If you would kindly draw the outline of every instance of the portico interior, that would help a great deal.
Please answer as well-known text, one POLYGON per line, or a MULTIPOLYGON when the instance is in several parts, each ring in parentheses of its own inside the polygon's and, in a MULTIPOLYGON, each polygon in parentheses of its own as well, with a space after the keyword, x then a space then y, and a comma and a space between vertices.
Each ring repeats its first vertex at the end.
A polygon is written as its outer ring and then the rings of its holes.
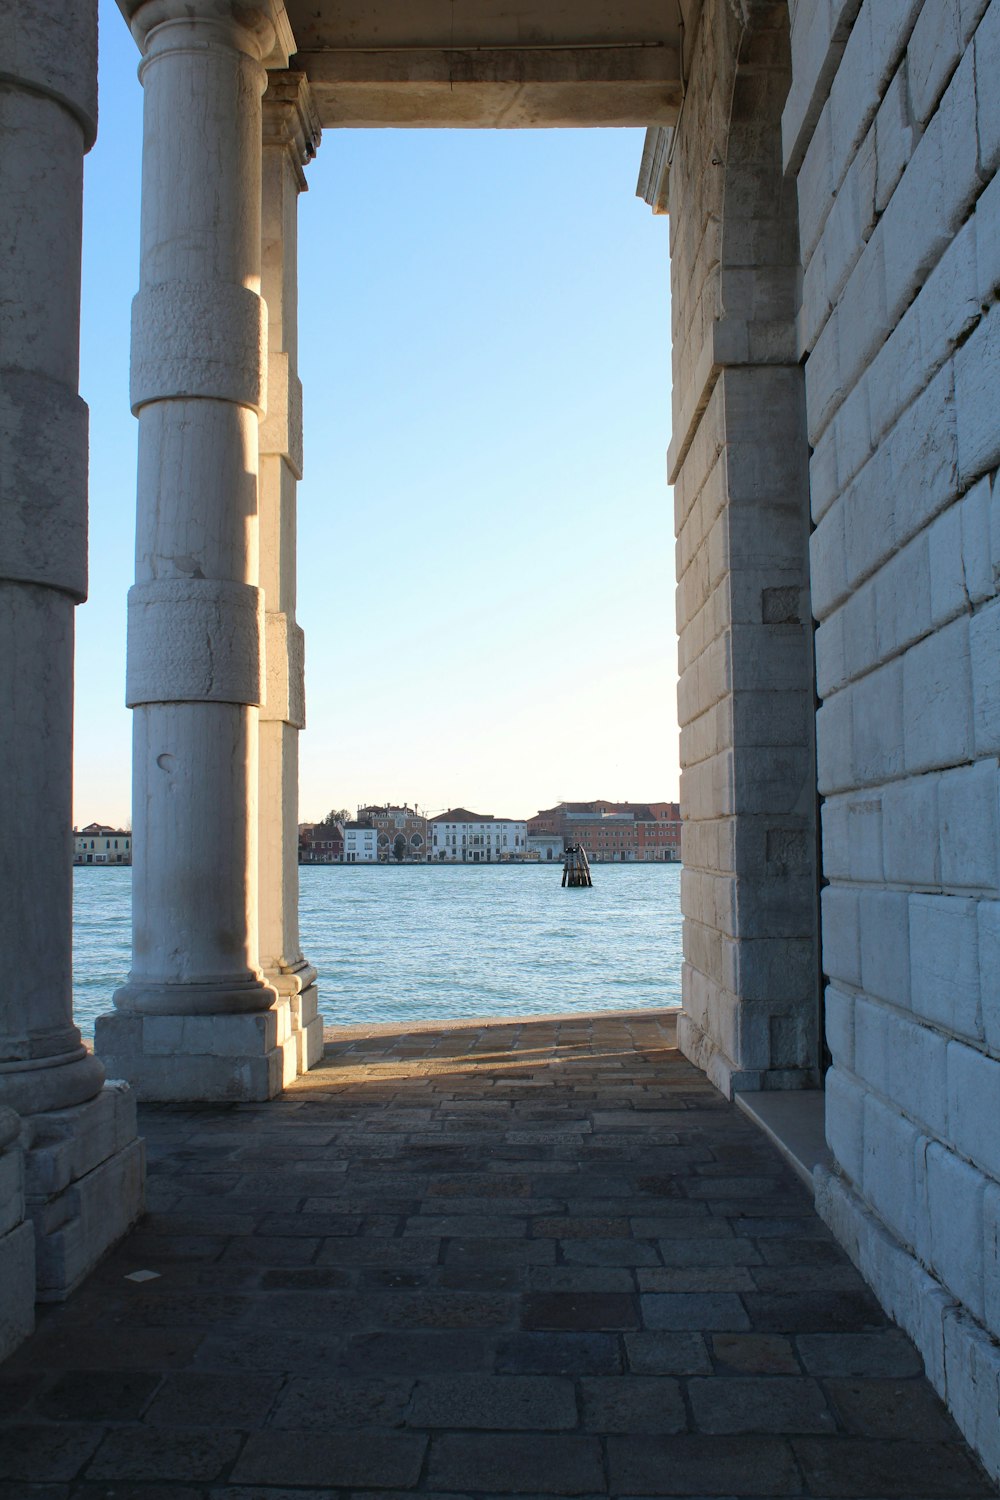
POLYGON ((35 1297, 65 1298, 142 1210, 142 1163, 134 1100, 268 1100, 322 1053, 315 972, 299 942, 297 910, 297 742, 304 721, 303 638, 295 617, 295 495, 302 468, 296 269, 296 201, 324 130, 363 126, 647 126, 639 191, 671 223, 673 434, 668 459, 677 537, 685 941, 680 1047, 724 1093, 814 1088, 830 1050, 827 1127, 834 1168, 817 1174, 818 1204, 887 1306, 913 1336, 969 1438, 999 1472, 1000 1190, 994 1117, 973 1100, 1000 1099, 996 973, 1000 873, 970 832, 997 813, 996 571, 990 518, 1000 425, 983 399, 997 364, 997 105, 977 83, 1000 59, 1000 1, 764 0, 536 0, 517 9, 496 0, 118 0, 138 46, 145 107, 140 280, 133 307, 132 408, 139 424, 136 578, 129 595, 127 701, 134 711, 134 963, 88 1054, 72 1017, 70 894, 73 606, 86 596, 86 410, 77 393, 82 166, 97 126, 95 6, 29 0, 0 17, 0 194, 18 228, 0 273, 4 525, 0 540, 0 701, 10 703, 0 786, 5 837, 34 853, 0 912, 9 983, 0 1002, 0 1354, 29 1331, 35 1297), (926 869, 906 843, 915 817, 933 832, 937 853, 926 869), (956 957, 929 987, 926 932, 956 957), (816 918, 824 878, 823 958, 816 918), (823 875, 816 809, 823 795, 823 875))

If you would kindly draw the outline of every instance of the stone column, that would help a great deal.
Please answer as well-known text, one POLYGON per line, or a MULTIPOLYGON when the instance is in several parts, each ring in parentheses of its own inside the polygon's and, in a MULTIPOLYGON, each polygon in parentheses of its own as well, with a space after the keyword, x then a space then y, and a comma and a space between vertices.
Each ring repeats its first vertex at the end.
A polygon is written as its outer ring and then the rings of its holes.
POLYGON ((125 1092, 104 1089, 102 1065, 85 1049, 72 1015, 72 747, 74 608, 87 592, 87 410, 78 393, 83 158, 96 136, 96 5, 68 0, 26 0, 0 12, 0 194, 4 226, 0 268, 0 856, 9 875, 0 909, 0 957, 5 978, 0 994, 0 1104, 22 1116, 28 1213, 36 1222, 40 1294, 63 1296, 140 1212, 143 1151, 135 1138, 134 1102, 125 1092), (93 1212, 96 1174, 115 1181, 119 1208, 107 1222, 93 1212), (53 1176, 45 1153, 55 1137, 65 1144, 63 1171, 53 1176))
POLYGON ((266 309, 260 293, 261 101, 279 19, 271 0, 131 0, 125 8, 143 54, 144 136, 140 289, 134 301, 131 400, 139 421, 136 583, 129 595, 127 702, 135 709, 133 780, 133 964, 128 983, 114 995, 118 1014, 98 1020, 98 1052, 150 1099, 263 1099, 275 1095, 297 1072, 289 1002, 264 981, 258 958, 257 891, 258 710, 263 696, 263 598, 259 585, 258 422, 266 403, 266 309))
POLYGON ((261 542, 260 580, 265 602, 266 654, 265 701, 260 712, 259 767, 259 865, 260 955, 267 981, 290 1002, 299 1072, 307 1071, 323 1053, 323 1024, 317 1013, 316 971, 302 955, 298 921, 298 735, 304 724, 303 634, 296 622, 296 487, 302 473, 302 401, 297 369, 297 206, 299 193, 307 189, 303 166, 317 152, 320 130, 305 74, 271 72, 263 107, 262 290, 268 313, 268 410, 259 432, 259 491, 261 542))

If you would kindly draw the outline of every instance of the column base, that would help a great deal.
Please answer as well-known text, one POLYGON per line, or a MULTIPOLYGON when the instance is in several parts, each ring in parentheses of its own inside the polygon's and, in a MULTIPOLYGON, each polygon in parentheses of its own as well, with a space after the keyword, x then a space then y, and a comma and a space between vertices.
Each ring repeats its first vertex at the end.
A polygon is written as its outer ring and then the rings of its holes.
POLYGON ((298 1047, 292 1030, 290 999, 280 996, 268 1010, 241 1014, 165 1015, 107 1014, 96 1018, 95 1049, 109 1073, 127 1078, 139 1099, 160 1102, 260 1102, 277 1096, 298 1074, 298 1047))
POLYGON ((136 1221, 143 1211, 144 1144, 136 1135, 136 1098, 127 1084, 114 1079, 87 1103, 24 1117, 21 1136, 25 1151, 26 1214, 34 1225, 37 1301, 63 1301, 136 1221))
POLYGON ((35 1257, 33 1224, 24 1220, 23 1155, 19 1140, 20 1118, 12 1111, 0 1108, 0 1361, 4 1360, 34 1329, 35 1257))
POLYGON ((710 1082, 730 1101, 736 1092, 756 1092, 768 1090, 797 1090, 814 1088, 818 1085, 815 1070, 804 1068, 773 1068, 753 1069, 741 1068, 729 1058, 720 1045, 699 1026, 687 1012, 680 1010, 677 1019, 677 1044, 680 1051, 707 1076, 710 1082))
POLYGON ((312 982, 307 988, 290 997, 293 1033, 297 1048, 297 1068, 300 1075, 307 1072, 319 1062, 324 1053, 324 1026, 322 1017, 318 1013, 318 987, 312 982))
POLYGON ((318 1012, 317 970, 303 958, 297 966, 265 971, 266 982, 291 1003, 291 1024, 297 1047, 297 1071, 300 1075, 310 1070, 322 1058, 324 1046, 323 1022, 318 1012))

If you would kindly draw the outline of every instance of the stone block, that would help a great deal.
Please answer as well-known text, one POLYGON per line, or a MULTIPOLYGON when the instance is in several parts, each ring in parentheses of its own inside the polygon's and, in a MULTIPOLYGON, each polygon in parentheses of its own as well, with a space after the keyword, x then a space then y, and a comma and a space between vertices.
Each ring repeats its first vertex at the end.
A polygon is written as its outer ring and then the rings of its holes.
POLYGON ((71 1293, 104 1255, 137 1220, 143 1208, 144 1148, 141 1140, 133 1140, 131 1144, 114 1154, 54 1198, 39 1201, 28 1198, 27 1210, 35 1225, 38 1287, 37 1294, 40 1301, 62 1300, 71 1293))
POLYGON ((849 878, 849 858, 847 832, 848 802, 846 798, 826 798, 821 805, 822 849, 822 871, 827 880, 845 880, 849 878))
POLYGON ((909 646, 929 632, 932 618, 930 558, 927 535, 925 531, 917 536, 899 552, 889 559, 877 575, 874 586, 877 653, 871 659, 884 660, 909 646))
POLYGON ((880 783, 900 774, 904 767, 904 659, 896 658, 853 684, 849 690, 852 701, 852 765, 854 783, 860 786, 880 783))
MULTIPOLYGON (((838 311, 834 310, 818 337, 806 363, 806 399, 808 439, 811 446, 815 447, 853 382, 845 383, 842 377, 840 343, 841 319, 838 311)), ((856 310, 852 302, 851 314, 856 310)))
POLYGON ((890 489, 893 506, 893 543, 897 546, 907 541, 932 520, 955 495, 958 489, 958 466, 953 367, 948 363, 937 374, 926 389, 899 418, 886 443, 890 489))
POLYGON ((898 434, 894 433, 884 440, 872 458, 846 491, 843 502, 844 519, 845 571, 849 585, 855 586, 873 573, 897 547, 896 487, 897 479, 894 469, 895 456, 900 447, 898 434))
POLYGON ((990 177, 1000 166, 1000 101, 997 90, 989 85, 989 81, 1000 77, 1000 8, 993 2, 988 8, 975 36, 973 52, 976 78, 981 82, 977 97, 976 126, 981 165, 984 175, 990 177))
POLYGON ((960 617, 911 648, 903 658, 903 740, 906 771, 913 772, 957 764, 971 758, 973 742, 973 712, 969 625, 967 618, 960 617))
POLYGON ((143 1018, 142 1045, 146 1056, 173 1057, 183 1055, 198 1055, 220 1057, 262 1054, 272 1050, 279 1042, 279 1020, 285 1020, 286 1035, 288 1028, 288 1006, 287 1002, 265 1011, 230 1015, 224 1017, 188 1015, 150 1015, 143 1018))
POLYGON ((855 997, 830 984, 825 988, 824 1005, 825 1037, 835 1065, 854 1071, 854 1015, 855 997))
POLYGON ((973 714, 975 751, 978 756, 997 754, 1000 750, 1000 600, 984 605, 972 618, 969 627, 973 697, 973 714))
POLYGON ((910 984, 908 899, 905 893, 864 889, 859 892, 862 985, 870 994, 902 1006, 909 1005, 910 984))
POLYGON ((845 514, 844 503, 834 505, 824 516, 810 538, 810 573, 812 609, 816 619, 822 621, 849 596, 845 534, 845 514))
MULTIPOLYGON (((109 1072, 127 1078, 139 1099, 163 1101, 249 1101, 273 1098, 298 1075, 299 1043, 292 1029, 289 999, 283 995, 268 1011, 245 1014, 202 1016, 138 1016, 116 1013, 97 1017, 95 1048, 109 1072)), ((313 1036, 308 1045, 316 1046, 313 1036)))
POLYGON ((1000 1185, 992 1181, 987 1181, 983 1197, 983 1282, 984 1320, 988 1329, 996 1336, 1000 1330, 1000 1185))
POLYGON ((850 888, 831 884, 823 888, 821 895, 822 941, 822 961, 824 973, 831 979, 838 979, 851 985, 861 985, 860 914, 858 893, 850 888))
POLYGON ((835 415, 831 429, 836 449, 839 481, 844 486, 855 476, 869 459, 874 447, 871 410, 872 380, 866 376, 853 388, 835 415))
POLYGON ((846 43, 844 54, 830 88, 830 101, 833 175, 837 183, 843 178, 852 155, 864 136, 879 104, 879 65, 881 60, 874 47, 871 28, 873 6, 862 5, 846 43))
POLYGON ((979 318, 981 310, 977 295, 976 238, 975 222, 970 219, 958 232, 929 276, 915 304, 920 338, 921 370, 929 374, 941 365, 965 333, 979 318))
POLYGON ((946 1384, 949 1406, 960 1428, 994 1479, 1000 1478, 1000 1353, 995 1340, 953 1304, 946 1310, 943 1322, 946 1371, 946 1384))
POLYGON ((882 788, 883 856, 885 879, 896 884, 921 885, 938 885, 940 878, 937 801, 938 775, 914 776, 882 788))
POLYGON ((878 1004, 859 996, 856 1001, 854 1031, 854 1072, 927 1131, 940 1135, 946 1134, 947 1104, 947 1040, 929 1027, 916 1024, 878 1004))
POLYGON ((962 514, 961 505, 953 504, 933 522, 928 535, 931 581, 931 616, 934 626, 940 626, 968 608, 964 568, 962 514))
MULTIPOLYGON (((20 1224, 24 1217, 24 1172, 22 1151, 15 1136, 12 1141, 0 1146, 0 1236, 5 1235, 20 1224)), ((4 1111, 10 1115, 14 1112, 4 1111)))
POLYGON ((984 307, 993 301, 997 290, 1000 286, 1000 175, 995 175, 977 202, 974 218, 976 245, 977 302, 984 307))
POLYGON ((947 1031, 973 1039, 980 1038, 978 938, 975 901, 951 896, 914 895, 910 899, 910 964, 912 979, 911 1001, 914 1011, 947 1031))
POLYGON ((793 11, 790 35, 792 70, 792 83, 782 116, 783 159, 786 171, 798 165, 808 144, 809 136, 829 91, 829 87, 843 54, 844 41, 835 35, 832 7, 828 4, 799 7, 793 11))
POLYGON ((853 389, 887 337, 895 319, 890 317, 887 308, 885 250, 883 235, 876 229, 856 263, 847 282, 837 310, 839 329, 839 358, 838 371, 842 399, 853 389))
POLYGON ((1000 430, 993 395, 1000 380, 1000 304, 995 304, 955 356, 955 395, 957 422, 957 459, 963 483, 969 483, 1000 463, 1000 430))
POLYGON ((817 713, 816 725, 817 741, 817 773, 818 789, 821 795, 828 795, 853 784, 853 703, 851 693, 844 691, 834 695, 821 705, 817 713))
POLYGON ((1000 880, 997 819, 998 787, 998 766, 995 758, 943 773, 937 783, 938 795, 941 882, 950 887, 972 887, 994 892, 1000 880))
POLYGON ((847 846, 850 858, 850 876, 854 880, 870 880, 878 883, 882 878, 882 800, 877 796, 865 796, 865 798, 853 798, 847 805, 847 846))
POLYGON ((827 1143, 838 1165, 850 1180, 860 1187, 863 1173, 864 1116, 865 1092, 851 1075, 836 1065, 825 1076, 825 1126, 827 1143))
POLYGON ((908 405, 915 399, 926 383, 927 376, 924 370, 920 347, 918 315, 915 304, 903 315, 876 356, 863 383, 867 387, 872 443, 880 442, 908 405))
POLYGON ((981 187, 976 138, 976 90, 972 51, 966 52, 938 108, 921 138, 879 225, 885 234, 887 307, 891 320, 896 320, 942 255, 965 218, 981 187))
POLYGON ((0 1364, 26 1338, 31 1334, 34 1328, 35 1284, 35 1245, 33 1225, 29 1222, 21 1222, 0 1236, 0 1364))
POLYGON ((137 1132, 135 1095, 124 1082, 109 1079, 95 1098, 81 1105, 25 1117, 23 1137, 26 1148, 26 1190, 35 1200, 60 1194, 72 1183, 135 1140, 137 1132))
POLYGON ((812 520, 817 524, 843 489, 839 479, 838 457, 834 430, 829 428, 811 456, 809 469, 810 479, 809 488, 812 520))
POLYGON ((907 48, 908 77, 911 105, 915 119, 921 126, 925 125, 937 106, 939 100, 964 51, 964 41, 960 34, 960 16, 957 6, 949 4, 925 4, 917 18, 907 48))
POLYGON ((959 1041, 951 1041, 948 1045, 948 1102, 950 1139, 961 1153, 994 1179, 1000 1179, 1000 1137, 995 1126, 1000 1114, 1000 1062, 959 1041))
POLYGON ((1000 902, 990 901, 978 901, 977 906, 978 940, 980 975, 982 1025, 987 1047, 1000 1054, 1000 902))
POLYGON ((911 1122, 870 1093, 864 1105, 864 1148, 862 1186, 864 1197, 904 1245, 918 1248, 926 1232, 926 1222, 923 1215, 926 1139, 911 1122))
POLYGON ((803 265, 808 266, 816 248, 833 201, 836 185, 833 178, 832 161, 832 133, 830 109, 828 103, 820 112, 800 170, 796 178, 799 213, 801 258, 803 265))
POLYGON ((846 670, 849 678, 860 676, 869 670, 879 659, 877 640, 876 603, 876 584, 871 580, 860 585, 848 598, 842 608, 844 636, 844 649, 846 670))
POLYGON ((906 88, 905 72, 901 67, 896 72, 881 103, 875 122, 876 160, 876 181, 875 206, 878 213, 883 213, 912 154, 914 137, 906 88))
POLYGON ((984 1315, 984 1200, 987 1183, 985 1176, 938 1142, 934 1142, 927 1148, 926 1167, 927 1217, 930 1231, 930 1265, 946 1287, 982 1322, 984 1315))

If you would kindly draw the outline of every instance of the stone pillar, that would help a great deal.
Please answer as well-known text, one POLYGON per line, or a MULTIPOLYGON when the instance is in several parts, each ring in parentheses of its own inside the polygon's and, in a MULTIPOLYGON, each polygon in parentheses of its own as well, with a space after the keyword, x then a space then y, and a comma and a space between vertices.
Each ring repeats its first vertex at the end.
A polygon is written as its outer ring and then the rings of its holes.
MULTIPOLYGON (((0 193, 6 230, 0 264, 0 856, 10 875, 0 907, 0 958, 6 978, 0 994, 0 1105, 3 1116, 0 1175, 13 1170, 7 1133, 11 1109, 21 1116, 20 1138, 26 1153, 27 1212, 36 1222, 40 1294, 64 1296, 139 1213, 142 1193, 142 1147, 135 1139, 134 1101, 125 1092, 103 1088, 104 1070, 83 1045, 72 1015, 72 746, 74 607, 87 596, 87 409, 78 394, 79 324, 83 159, 96 134, 96 4, 29 0, 0 12, 0 50, 4 79, 0 97, 0 193), (98 1176, 114 1179, 120 1210, 107 1222, 91 1213, 98 1176), (57 1181, 46 1169, 44 1142, 55 1133, 67 1143, 65 1170, 57 1181), (118 1121, 109 1134, 94 1122, 118 1121)), ((0 1202, 0 1229, 8 1243, 10 1210, 0 1202)))
POLYGON ((323 1053, 323 1023, 317 1012, 316 971, 302 955, 298 921, 298 735, 304 724, 304 677, 303 634, 295 619, 296 587, 296 488, 302 473, 302 401, 297 369, 297 206, 299 193, 307 189, 303 166, 315 153, 321 133, 305 75, 292 72, 271 72, 263 107, 262 290, 268 313, 268 410, 259 432, 259 494, 261 541, 260 581, 265 601, 266 656, 265 701, 260 712, 259 763, 259 887, 261 960, 268 983, 289 1000, 299 1072, 307 1071, 323 1053))
POLYGON ((264 981, 258 958, 257 887, 258 710, 263 698, 263 597, 259 586, 258 423, 266 404, 266 309, 260 293, 261 100, 280 18, 271 0, 131 0, 125 8, 143 54, 144 138, 140 289, 133 304, 132 406, 139 419, 136 583, 129 595, 127 702, 135 710, 133 780, 133 964, 128 983, 114 995, 117 1014, 98 1020, 97 1051, 150 1099, 264 1099, 274 1096, 297 1072, 289 1002, 264 981))
POLYGON ((24 1167, 19 1140, 21 1121, 14 1111, 0 1106, 0 1363, 34 1330, 35 1254, 33 1225, 25 1219, 24 1167))
POLYGON ((678 1045, 722 1091, 805 1088, 819 1080, 814 690, 808 556, 809 499, 804 387, 795 336, 800 290, 796 204, 782 172, 780 120, 790 81, 788 9, 765 0, 745 0, 740 8, 715 0, 705 6, 691 52, 683 115, 671 140, 651 138, 644 160, 642 190, 653 208, 670 210, 673 344, 673 422, 668 467, 675 503, 683 835, 684 959, 678 1045))

